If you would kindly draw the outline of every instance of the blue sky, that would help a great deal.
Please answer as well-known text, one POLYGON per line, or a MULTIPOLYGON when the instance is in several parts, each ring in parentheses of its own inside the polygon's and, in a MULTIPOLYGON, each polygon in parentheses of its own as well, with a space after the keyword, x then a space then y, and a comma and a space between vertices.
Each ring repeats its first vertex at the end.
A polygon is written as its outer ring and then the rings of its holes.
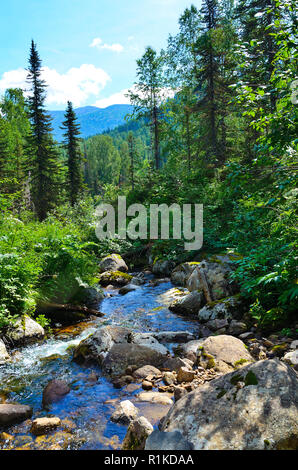
POLYGON ((14 86, 25 87, 26 67, 31 39, 35 39, 44 67, 44 77, 49 84, 47 106, 51 109, 64 109, 66 100, 70 99, 76 107, 90 105, 105 107, 111 104, 126 102, 124 94, 132 85, 135 79, 136 61, 142 54, 146 46, 150 45, 158 50, 166 45, 168 34, 175 34, 178 30, 178 18, 189 5, 200 6, 201 0, 42 0, 9 0, 1 5, 0 34, 0 95, 7 87, 14 86))

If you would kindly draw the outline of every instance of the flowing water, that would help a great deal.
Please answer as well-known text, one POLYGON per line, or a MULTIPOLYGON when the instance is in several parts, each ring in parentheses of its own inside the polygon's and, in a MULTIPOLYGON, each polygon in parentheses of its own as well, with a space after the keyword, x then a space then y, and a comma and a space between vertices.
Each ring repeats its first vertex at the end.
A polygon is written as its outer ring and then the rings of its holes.
MULTIPOLYGON (((114 388, 111 382, 101 374, 100 368, 94 365, 86 367, 79 365, 72 361, 72 348, 94 331, 99 325, 110 324, 128 327, 138 332, 161 331, 178 331, 185 330, 195 333, 198 329, 198 322, 175 315, 168 310, 168 291, 174 287, 170 283, 162 283, 154 287, 147 283, 138 289, 123 296, 119 295, 117 291, 107 291, 108 295, 101 303, 100 309, 106 316, 68 328, 58 328, 51 339, 19 350, 15 355, 13 363, 0 367, 0 399, 33 406, 33 418, 52 415, 71 419, 75 424, 75 435, 82 439, 79 449, 119 449, 128 427, 113 423, 109 419, 119 401, 129 399, 140 409, 140 414, 146 417, 155 427, 168 408, 164 405, 155 405, 137 402, 136 394, 140 392, 140 384, 131 384, 119 389, 114 388), (49 413, 42 409, 42 392, 47 383, 54 378, 65 380, 72 390, 60 401, 52 405, 49 413)), ((28 431, 28 426, 20 424, 6 431, 15 436, 14 447, 34 438, 28 431)), ((166 345, 170 349, 175 345, 166 345)))

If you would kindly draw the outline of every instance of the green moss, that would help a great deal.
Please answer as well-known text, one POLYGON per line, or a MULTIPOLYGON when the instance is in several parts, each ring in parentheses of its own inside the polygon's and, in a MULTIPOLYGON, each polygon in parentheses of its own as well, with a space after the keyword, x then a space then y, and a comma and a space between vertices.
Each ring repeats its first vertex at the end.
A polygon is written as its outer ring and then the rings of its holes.
POLYGON ((244 382, 245 382, 245 386, 252 385, 257 385, 258 383, 257 377, 256 376, 253 371, 249 371, 246 376, 244 382))
POLYGON ((226 390, 222 389, 221 390, 218 394, 216 398, 218 399, 224 396, 227 392, 226 390))
POLYGON ((250 362, 246 359, 242 358, 241 359, 235 362, 234 364, 234 368, 236 368, 247 362, 250 362))
POLYGON ((230 380, 230 382, 232 385, 236 385, 238 382, 243 381, 243 376, 239 374, 235 374, 235 376, 234 374, 230 380))
POLYGON ((200 262, 196 262, 195 261, 191 262, 186 263, 191 266, 194 265, 200 265, 200 262))
POLYGON ((207 364, 207 369, 211 369, 211 368, 215 367, 215 361, 213 356, 204 352, 203 353, 204 358, 208 359, 207 364))

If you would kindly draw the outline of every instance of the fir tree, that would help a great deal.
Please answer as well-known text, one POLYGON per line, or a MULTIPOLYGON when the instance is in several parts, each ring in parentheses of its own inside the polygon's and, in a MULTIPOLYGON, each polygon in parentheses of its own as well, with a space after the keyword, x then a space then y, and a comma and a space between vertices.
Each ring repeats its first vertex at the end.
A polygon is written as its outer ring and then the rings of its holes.
POLYGON ((64 137, 65 137, 64 143, 68 156, 68 175, 69 193, 71 205, 75 205, 82 190, 83 183, 82 166, 82 153, 80 147, 80 127, 77 123, 77 118, 73 108, 72 103, 68 101, 65 116, 65 120, 63 121, 61 129, 65 129, 64 137))
POLYGON ((42 64, 34 41, 32 41, 29 60, 29 64, 27 80, 31 87, 31 94, 28 101, 29 105, 29 114, 31 125, 31 130, 28 139, 28 158, 26 166, 26 171, 31 174, 32 193, 35 210, 40 221, 45 219, 50 209, 53 208, 57 200, 58 192, 58 174, 59 170, 58 155, 51 133, 51 117, 45 112, 46 85, 44 81, 41 77, 42 69, 42 64))

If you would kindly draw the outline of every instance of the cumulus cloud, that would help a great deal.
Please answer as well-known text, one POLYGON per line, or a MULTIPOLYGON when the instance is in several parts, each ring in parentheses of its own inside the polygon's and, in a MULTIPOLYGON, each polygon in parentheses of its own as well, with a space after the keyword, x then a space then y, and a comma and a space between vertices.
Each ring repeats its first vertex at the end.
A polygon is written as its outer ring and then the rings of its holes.
POLYGON ((114 104, 130 104, 130 102, 129 98, 125 96, 128 92, 128 89, 125 89, 121 91, 111 95, 110 97, 101 99, 96 101, 94 105, 100 108, 105 108, 114 104))
POLYGON ((102 39, 100 38, 94 38, 92 42, 89 46, 90 47, 95 47, 98 49, 105 49, 110 50, 116 52, 121 52, 125 49, 124 48, 121 44, 117 43, 109 45, 110 44, 103 43, 102 39))
MULTIPOLYGON (((133 86, 129 89, 124 89, 119 92, 115 93, 110 96, 109 97, 97 100, 94 105, 100 108, 105 108, 114 104, 131 104, 129 98, 126 96, 129 90, 133 92, 137 92, 135 86, 133 86)), ((160 96, 162 101, 164 101, 168 99, 169 98, 173 98, 177 92, 178 90, 179 89, 174 90, 176 89, 168 88, 165 87, 160 90, 160 96)))
MULTIPOLYGON (((64 105, 68 100, 73 102, 76 107, 84 104, 89 97, 96 96, 101 92, 111 78, 103 69, 95 67, 93 64, 82 64, 79 68, 74 67, 70 69, 65 73, 61 74, 54 69, 44 67, 42 73, 42 77, 46 82, 48 86, 47 91, 47 105, 55 104, 56 105, 64 105)), ((5 91, 8 88, 14 88, 18 87, 23 89, 27 95, 29 85, 26 82, 27 71, 23 69, 18 69, 3 73, 0 83, 0 93, 5 91)))

